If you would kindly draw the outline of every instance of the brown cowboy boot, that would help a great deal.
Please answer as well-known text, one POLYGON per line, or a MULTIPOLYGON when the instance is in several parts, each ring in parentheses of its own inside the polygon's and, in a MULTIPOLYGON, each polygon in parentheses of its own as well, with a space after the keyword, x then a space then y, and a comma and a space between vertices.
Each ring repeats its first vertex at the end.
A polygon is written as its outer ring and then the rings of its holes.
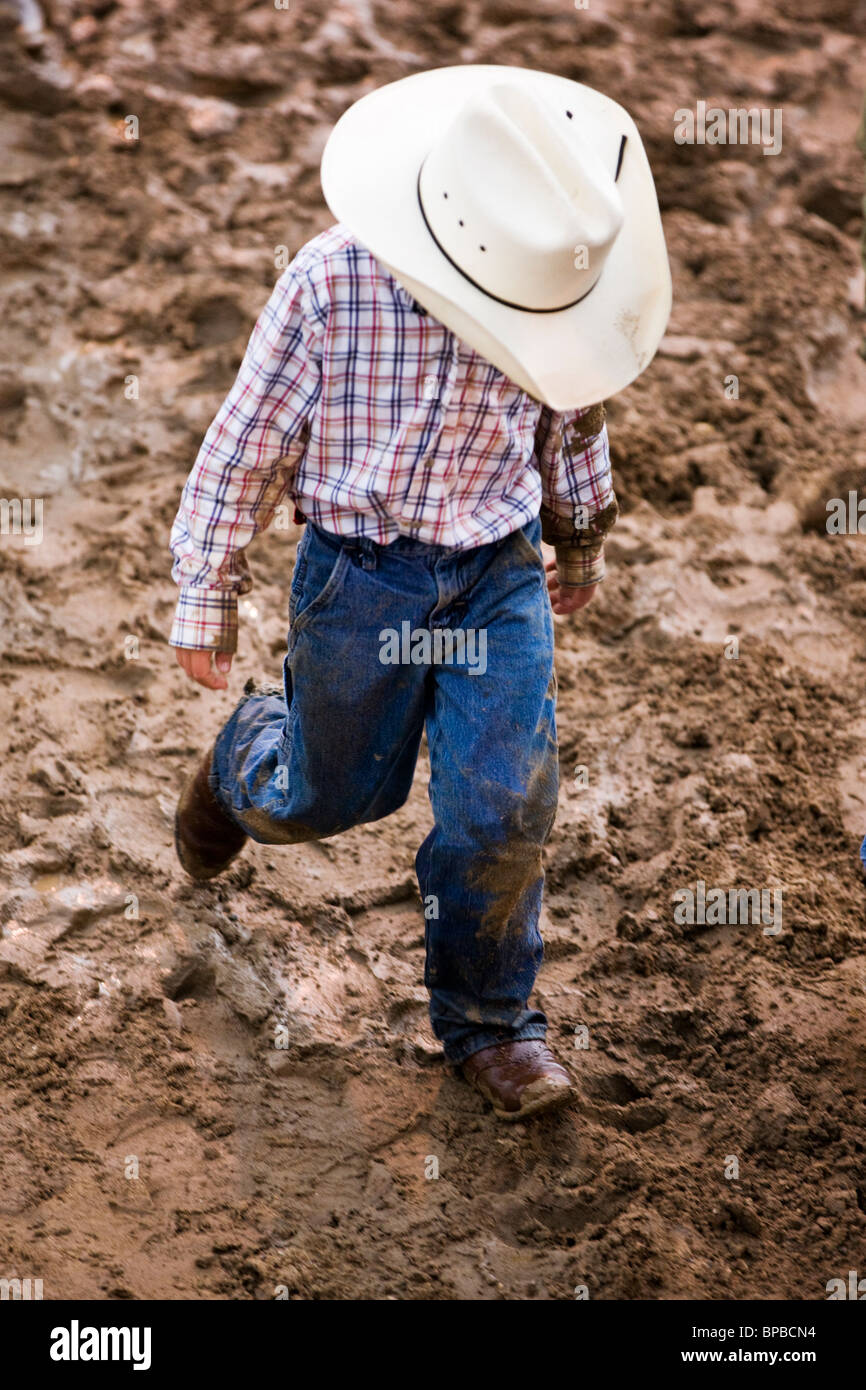
POLYGON ((509 1121, 521 1120, 532 1114, 558 1106, 573 1095, 573 1083, 568 1073, 542 1040, 525 1040, 495 1045, 472 1054, 462 1065, 462 1076, 493 1105, 494 1112, 499 1118, 509 1121))
POLYGON ((210 789, 209 778, 212 762, 212 749, 203 759, 184 787, 178 802, 175 819, 175 846, 181 865, 192 878, 198 881, 208 880, 223 872, 242 849, 248 837, 225 814, 210 789))

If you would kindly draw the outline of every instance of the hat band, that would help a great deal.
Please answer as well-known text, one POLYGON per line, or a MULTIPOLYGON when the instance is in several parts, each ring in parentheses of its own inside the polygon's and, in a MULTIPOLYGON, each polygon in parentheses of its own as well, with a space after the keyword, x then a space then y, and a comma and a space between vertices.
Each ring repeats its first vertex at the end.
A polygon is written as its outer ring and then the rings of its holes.
POLYGON ((587 291, 570 302, 554 307, 540 308, 511 301, 495 294, 487 289, 466 272, 463 268, 449 253, 438 239, 427 217, 421 194, 421 174, 426 160, 426 156, 419 170, 416 188, 419 206, 427 230, 440 251, 454 268, 462 275, 464 279, 488 298, 507 307, 537 314, 558 313, 574 307, 587 297, 597 285, 601 275, 601 271, 587 291))

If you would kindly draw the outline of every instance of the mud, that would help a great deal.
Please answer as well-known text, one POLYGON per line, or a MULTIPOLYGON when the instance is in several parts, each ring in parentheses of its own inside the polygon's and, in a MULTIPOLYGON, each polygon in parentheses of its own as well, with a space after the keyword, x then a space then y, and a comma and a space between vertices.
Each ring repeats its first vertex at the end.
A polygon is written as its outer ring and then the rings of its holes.
POLYGON ((3 0, 0 25, 5 151, 0 162, 0 496, 44 500, 43 538, 1 537, 0 634, 2 638, 0 1275, 43 1278, 45 1298, 249 1298, 568 1299, 584 1284, 593 1298, 824 1298, 827 1281, 866 1265, 866 932, 855 852, 866 825, 866 557, 862 536, 825 533, 825 503, 865 484, 866 379, 858 247, 863 168, 853 140, 866 83, 865 11, 847 0, 736 0, 727 9, 611 0, 581 12, 562 0, 393 0, 290 7, 54 0, 19 33, 3 0), (409 804, 389 819, 322 843, 251 849, 223 881, 199 889, 184 880, 172 855, 171 816, 183 780, 250 676, 278 679, 296 529, 275 529, 250 552, 255 589, 241 604, 241 645, 227 697, 188 686, 165 645, 174 601, 166 542, 180 487, 278 270, 274 260, 329 224, 316 172, 325 134, 348 102, 372 86, 426 66, 470 60, 549 67, 621 96, 639 121, 657 178, 676 284, 673 322, 651 371, 607 406, 621 516, 608 544, 608 577, 596 602, 573 622, 557 620, 562 792, 547 862, 546 959, 536 994, 580 1086, 574 1108, 525 1126, 501 1127, 443 1064, 425 1018, 422 915, 411 858, 430 826, 422 767, 409 804), (783 150, 674 143, 674 112, 698 102, 783 109, 783 150), (783 891, 783 931, 674 922, 673 894, 696 885, 783 891))

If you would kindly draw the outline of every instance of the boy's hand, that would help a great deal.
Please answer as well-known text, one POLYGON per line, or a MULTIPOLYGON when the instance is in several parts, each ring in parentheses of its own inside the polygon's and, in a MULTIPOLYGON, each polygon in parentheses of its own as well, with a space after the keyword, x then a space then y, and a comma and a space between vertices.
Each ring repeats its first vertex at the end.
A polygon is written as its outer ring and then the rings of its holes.
POLYGON ((225 673, 229 672, 232 662, 232 653, 220 652, 215 654, 215 670, 213 664, 214 653, 206 650, 175 648, 177 662, 189 678, 206 688, 217 690, 227 688, 228 684, 225 673))
POLYGON ((598 588, 598 584, 579 587, 567 587, 561 585, 558 577, 556 561, 551 561, 546 565, 548 590, 553 613, 563 616, 573 613, 584 607, 590 602, 598 588))

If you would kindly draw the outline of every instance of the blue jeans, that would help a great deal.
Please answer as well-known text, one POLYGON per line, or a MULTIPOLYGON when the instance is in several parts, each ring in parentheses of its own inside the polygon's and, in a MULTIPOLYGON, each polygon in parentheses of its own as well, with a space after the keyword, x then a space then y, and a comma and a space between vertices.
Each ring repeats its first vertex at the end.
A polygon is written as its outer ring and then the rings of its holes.
POLYGON ((342 539, 308 523, 299 546, 289 605, 290 627, 282 691, 246 695, 216 739, 211 787, 227 814, 254 840, 275 845, 319 839, 386 816, 404 803, 410 791, 423 729, 426 725, 431 763, 429 794, 436 824, 418 851, 415 863, 427 926, 425 983, 431 992, 431 1026, 454 1063, 495 1042, 545 1037, 546 1018, 527 1004, 544 951, 538 927, 543 885, 542 850, 554 820, 558 787, 552 618, 536 520, 499 542, 463 551, 401 538, 385 547, 367 539, 342 539))

